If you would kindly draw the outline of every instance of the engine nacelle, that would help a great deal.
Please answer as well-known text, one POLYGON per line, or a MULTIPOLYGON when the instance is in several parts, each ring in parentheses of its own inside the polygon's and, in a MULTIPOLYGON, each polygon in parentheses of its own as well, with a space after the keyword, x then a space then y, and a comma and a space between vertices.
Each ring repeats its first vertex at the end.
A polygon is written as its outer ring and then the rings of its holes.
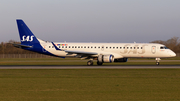
POLYGON ((114 62, 127 62, 128 58, 122 58, 120 59, 115 59, 114 62))
POLYGON ((114 56, 112 55, 99 55, 98 57, 98 61, 104 63, 109 63, 114 62, 114 56))

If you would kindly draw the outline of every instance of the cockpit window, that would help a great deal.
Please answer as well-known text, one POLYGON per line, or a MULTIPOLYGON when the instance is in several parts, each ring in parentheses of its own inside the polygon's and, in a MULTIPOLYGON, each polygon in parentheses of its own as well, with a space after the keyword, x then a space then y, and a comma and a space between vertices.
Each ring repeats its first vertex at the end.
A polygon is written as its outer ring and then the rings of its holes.
POLYGON ((161 46, 160 49, 169 49, 165 46, 161 46))

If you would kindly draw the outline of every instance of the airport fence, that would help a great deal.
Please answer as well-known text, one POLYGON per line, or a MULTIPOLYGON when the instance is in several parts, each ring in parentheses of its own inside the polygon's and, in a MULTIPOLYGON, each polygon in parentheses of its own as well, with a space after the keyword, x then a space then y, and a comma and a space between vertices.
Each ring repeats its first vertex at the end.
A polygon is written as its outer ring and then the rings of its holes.
MULTIPOLYGON (((39 54, 0 54, 0 58, 55 58, 55 57, 47 55, 39 54)), ((177 57, 180 57, 180 53, 176 53, 177 57)))

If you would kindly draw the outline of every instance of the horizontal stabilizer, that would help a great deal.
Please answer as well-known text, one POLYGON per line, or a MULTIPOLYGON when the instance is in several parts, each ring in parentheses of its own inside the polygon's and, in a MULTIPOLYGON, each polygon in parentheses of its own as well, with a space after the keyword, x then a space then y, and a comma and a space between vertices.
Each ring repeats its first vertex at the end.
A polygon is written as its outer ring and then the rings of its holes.
POLYGON ((32 46, 25 45, 19 44, 13 44, 14 47, 21 48, 32 48, 32 46))

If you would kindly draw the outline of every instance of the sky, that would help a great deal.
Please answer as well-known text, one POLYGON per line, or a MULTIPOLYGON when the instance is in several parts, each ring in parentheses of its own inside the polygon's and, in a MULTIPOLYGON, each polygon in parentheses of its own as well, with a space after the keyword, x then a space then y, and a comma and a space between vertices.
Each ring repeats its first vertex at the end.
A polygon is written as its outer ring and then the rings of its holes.
POLYGON ((0 0, 0 42, 8 42, 9 40, 20 41, 16 21, 16 19, 22 19, 36 36, 40 39, 48 41, 61 42, 103 42, 128 43, 134 43, 132 42, 146 43, 157 40, 161 40, 165 41, 173 37, 180 37, 180 0, 0 0))

